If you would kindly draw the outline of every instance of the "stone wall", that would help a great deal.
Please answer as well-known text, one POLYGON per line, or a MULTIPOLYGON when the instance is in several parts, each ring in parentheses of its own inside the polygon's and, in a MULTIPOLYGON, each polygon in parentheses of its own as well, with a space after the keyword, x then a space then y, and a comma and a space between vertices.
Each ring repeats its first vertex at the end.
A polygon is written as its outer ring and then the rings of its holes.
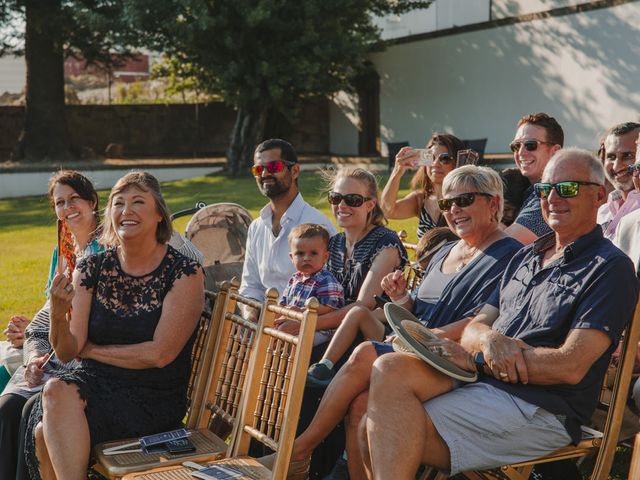
MULTIPOLYGON (((177 156, 191 156, 222 155, 226 151, 235 119, 235 111, 221 103, 192 105, 181 104, 163 105, 93 105, 67 106, 67 122, 71 140, 74 145, 91 148, 98 155, 104 154, 106 146, 111 143, 123 144, 124 157, 177 156)), ((292 143, 300 153, 327 153, 329 149, 329 105, 327 99, 308 101, 301 110, 298 119, 295 123, 280 119, 277 125, 267 125, 267 135, 273 132, 281 135, 292 143)), ((2 106, 0 110, 0 160, 8 158, 18 138, 23 125, 24 107, 2 106)))

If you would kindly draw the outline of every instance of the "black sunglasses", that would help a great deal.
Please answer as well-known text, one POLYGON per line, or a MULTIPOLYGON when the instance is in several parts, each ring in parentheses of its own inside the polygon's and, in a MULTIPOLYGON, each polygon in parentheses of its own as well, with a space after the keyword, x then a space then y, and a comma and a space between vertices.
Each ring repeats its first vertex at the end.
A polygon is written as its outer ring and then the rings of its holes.
POLYGON ((633 176, 638 176, 640 173, 640 163, 635 163, 637 164, 632 164, 627 167, 628 173, 629 174, 633 176))
POLYGON ((460 208, 468 207, 474 203, 476 194, 477 195, 493 198, 493 195, 488 193, 482 192, 467 192, 451 198, 444 198, 438 200, 438 205, 441 211, 449 212, 453 204, 460 208))
POLYGON ((515 141, 509 144, 510 150, 514 153, 520 150, 521 146, 524 145, 525 150, 529 151, 533 151, 537 150, 539 144, 545 144, 552 145, 552 142, 541 141, 533 139, 522 141, 515 141))
POLYGON ((363 197, 362 195, 354 193, 346 194, 342 194, 335 192, 328 192, 328 200, 330 204, 335 205, 339 205, 343 200, 347 206, 354 207, 358 207, 362 206, 364 202, 370 200, 370 197, 363 197))
POLYGON ((254 177, 258 177, 262 175, 263 171, 266 169, 267 172, 272 174, 280 172, 283 170, 285 165, 290 167, 294 163, 280 160, 274 160, 276 161, 271 161, 263 165, 257 164, 252 166, 251 172, 254 177))
POLYGON ((551 183, 534 183, 534 190, 538 198, 547 198, 550 194, 554 188, 558 195, 563 198, 572 198, 578 195, 580 185, 585 185, 602 186, 599 184, 594 182, 578 181, 561 181, 563 182, 551 183))
POLYGON ((441 163, 447 165, 453 163, 454 160, 452 156, 445 152, 440 154, 436 156, 432 154, 432 162, 436 162, 434 161, 437 160, 441 163))

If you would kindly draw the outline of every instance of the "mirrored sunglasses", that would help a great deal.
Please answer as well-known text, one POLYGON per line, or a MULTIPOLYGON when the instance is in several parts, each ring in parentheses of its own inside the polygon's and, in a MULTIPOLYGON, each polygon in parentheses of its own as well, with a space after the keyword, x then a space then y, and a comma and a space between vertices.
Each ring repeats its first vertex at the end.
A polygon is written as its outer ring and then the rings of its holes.
POLYGON ((354 193, 346 194, 342 194, 335 192, 328 192, 328 200, 330 204, 335 205, 339 205, 343 200, 347 206, 354 207, 360 207, 366 201, 370 200, 370 197, 365 197, 359 194, 354 193))
POLYGON ((635 163, 637 164, 632 164, 627 167, 628 171, 628 174, 633 175, 631 176, 638 177, 636 176, 640 175, 640 163, 635 163))
POLYGON ((515 141, 509 144, 510 149, 513 153, 518 152, 523 144, 525 150, 529 151, 533 151, 537 150, 539 144, 546 144, 551 145, 551 142, 541 141, 533 139, 522 141, 515 141))
POLYGON ((476 195, 484 196, 490 198, 494 196, 488 193, 482 192, 467 192, 451 198, 444 198, 438 200, 438 205, 441 211, 449 212, 453 204, 460 208, 468 207, 474 203, 476 195))
POLYGON ((280 160, 275 161, 271 161, 263 165, 259 164, 253 165, 251 171, 253 176, 257 177, 261 176, 265 169, 268 173, 272 174, 277 173, 283 171, 285 165, 290 167, 294 163, 280 160))
POLYGON ((558 195, 563 198, 572 198, 578 195, 580 185, 585 185, 602 186, 599 184, 594 182, 578 181, 562 181, 564 182, 552 183, 538 183, 534 184, 534 190, 538 198, 547 198, 550 194, 554 188, 558 195))

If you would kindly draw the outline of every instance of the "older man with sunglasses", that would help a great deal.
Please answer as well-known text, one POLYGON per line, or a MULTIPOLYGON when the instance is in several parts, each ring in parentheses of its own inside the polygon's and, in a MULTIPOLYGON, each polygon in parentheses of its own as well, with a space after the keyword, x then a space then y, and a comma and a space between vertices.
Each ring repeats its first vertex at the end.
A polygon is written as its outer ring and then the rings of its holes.
POLYGON ((608 130, 601 148, 600 153, 607 178, 615 189, 609 195, 607 203, 600 208, 598 214, 598 223, 602 225, 606 237, 612 240, 616 237, 616 231, 622 218, 640 207, 640 192, 634 190, 634 183, 632 179, 632 172, 629 168, 635 162, 638 136, 640 132, 640 123, 628 122, 616 125, 608 130))
MULTIPOLYGON (((509 146, 514 155, 514 159, 523 176, 527 178, 531 184, 539 181, 546 166, 553 154, 563 146, 564 136, 562 128, 555 119, 544 113, 538 113, 523 116, 519 121, 514 139, 509 146)), ((531 186, 525 193, 525 198, 515 222, 506 229, 506 233, 513 237, 525 245, 529 244, 538 238, 549 233, 550 229, 543 219, 539 201, 531 186)))
POLYGON ((592 154, 584 150, 568 149, 557 152, 545 168, 541 183, 534 185, 544 218, 553 232, 516 253, 506 269, 499 288, 465 329, 460 344, 445 340, 433 341, 429 348, 446 356, 461 368, 479 371, 479 382, 461 385, 415 357, 400 353, 384 355, 374 363, 362 448, 376 479, 412 479, 421 462, 456 474, 462 471, 487 469, 540 457, 581 438, 580 426, 588 422, 595 408, 603 376, 623 330, 631 319, 638 296, 638 284, 630 260, 604 236, 595 216, 606 197, 603 167, 592 154))
POLYGON ((272 287, 283 293, 289 279, 295 270, 289 256, 288 235, 295 226, 305 223, 319 224, 325 227, 331 235, 336 233, 335 227, 327 217, 304 201, 297 184, 300 168, 297 155, 292 145, 284 140, 278 139, 269 139, 258 145, 255 151, 252 172, 260 192, 270 200, 250 226, 247 237, 245 261, 243 269, 240 291, 242 295, 262 301, 267 290, 272 287))

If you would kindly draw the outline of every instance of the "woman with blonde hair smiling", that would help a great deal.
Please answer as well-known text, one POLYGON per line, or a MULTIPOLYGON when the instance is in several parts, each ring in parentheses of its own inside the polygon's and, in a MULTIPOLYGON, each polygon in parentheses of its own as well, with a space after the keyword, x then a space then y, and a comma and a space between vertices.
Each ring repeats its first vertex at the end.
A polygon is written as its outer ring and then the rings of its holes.
POLYGON ((106 208, 102 241, 113 247, 100 254, 81 260, 71 282, 65 275, 56 275, 51 286, 51 342, 58 357, 64 362, 79 356, 82 360, 81 367, 48 382, 43 391, 41 404, 36 403, 30 419, 26 450, 28 467, 33 478, 75 480, 85 479, 92 445, 108 440, 145 435, 170 430, 179 426, 186 410, 186 392, 193 335, 204 301, 202 270, 198 264, 179 253, 167 243, 172 233, 170 217, 157 180, 147 172, 131 172, 120 179, 112 189, 106 208))

